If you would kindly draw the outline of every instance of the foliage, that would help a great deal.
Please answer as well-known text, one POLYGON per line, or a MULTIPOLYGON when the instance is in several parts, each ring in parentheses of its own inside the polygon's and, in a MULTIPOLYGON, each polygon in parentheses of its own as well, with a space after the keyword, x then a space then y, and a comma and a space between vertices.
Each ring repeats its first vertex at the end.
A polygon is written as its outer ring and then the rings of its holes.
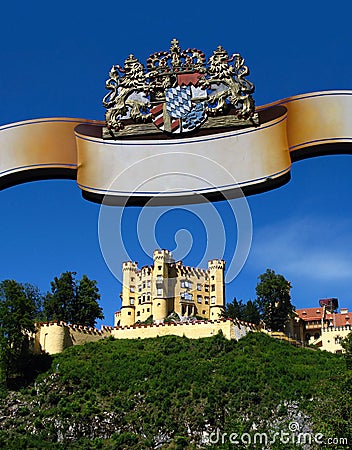
POLYGON ((283 331, 286 324, 295 309, 291 302, 291 298, 290 294, 291 284, 281 275, 270 269, 267 269, 267 271, 259 276, 259 281, 256 287, 257 301, 261 314, 262 319, 268 328, 273 331, 283 331))
POLYGON ((67 271, 54 279, 51 283, 51 293, 47 293, 44 300, 44 315, 46 320, 60 320, 65 322, 94 327, 97 319, 104 319, 103 311, 98 302, 100 298, 96 280, 90 280, 85 274, 79 282, 75 277, 76 273, 67 271))
POLYGON ((147 319, 143 321, 139 320, 134 324, 141 324, 146 325, 153 324, 154 320, 153 322, 153 315, 150 315, 147 319))
POLYGON ((256 302, 251 300, 244 304, 242 300, 238 301, 235 297, 232 302, 226 304, 223 308, 221 316, 225 318, 237 319, 259 325, 260 321, 260 315, 259 308, 256 302))
POLYGON ((346 338, 342 339, 341 344, 342 348, 343 347, 345 351, 344 357, 345 355, 346 364, 348 369, 352 369, 352 332, 350 332, 347 336, 346 338))
MULTIPOLYGON (((173 336, 139 340, 119 340, 107 339, 81 346, 70 347, 60 354, 54 356, 51 368, 48 372, 38 376, 34 388, 30 386, 19 393, 12 393, 0 407, 5 417, 0 424, 0 438, 5 448, 141 449, 160 448, 234 448, 219 445, 199 447, 201 432, 206 429, 235 433, 250 432, 252 424, 256 423, 259 431, 267 431, 285 412, 284 402, 299 401, 299 411, 310 412, 315 432, 333 433, 333 426, 338 430, 335 437, 346 431, 352 413, 347 411, 351 402, 350 387, 342 383, 346 370, 342 356, 292 347, 287 343, 273 339, 262 333, 250 333, 239 341, 227 340, 220 334, 213 337, 195 340, 173 336), (7 404, 10 412, 17 408, 16 416, 6 412, 7 404), (328 408, 330 418, 319 408, 328 408), (340 396, 336 393, 343 387, 344 391, 340 396), (333 407, 339 413, 333 418, 333 407), (330 394, 329 383, 334 388, 330 394)), ((284 416, 282 425, 287 432, 287 422, 284 416)))
POLYGON ((180 322, 180 318, 178 314, 176 312, 172 312, 169 316, 164 319, 164 323, 167 323, 180 322))
POLYGON ((34 286, 27 284, 21 284, 13 280, 5 280, 0 283, 0 362, 1 378, 2 384, 6 383, 11 375, 16 375, 21 373, 24 369, 28 361, 29 347, 29 334, 35 331, 34 321, 40 302, 40 295, 38 291, 34 286))

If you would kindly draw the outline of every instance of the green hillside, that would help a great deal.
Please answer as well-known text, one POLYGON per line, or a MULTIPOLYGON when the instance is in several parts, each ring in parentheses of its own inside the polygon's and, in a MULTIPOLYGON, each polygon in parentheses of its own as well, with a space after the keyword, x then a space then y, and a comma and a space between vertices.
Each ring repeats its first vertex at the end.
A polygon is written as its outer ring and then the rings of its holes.
MULTIPOLYGON (((1 448, 17 449, 26 448, 126 449, 239 448, 265 448, 263 444, 253 443, 254 433, 265 432, 272 441, 275 434, 293 428, 292 422, 303 433, 323 433, 325 438, 347 438, 351 445, 325 445, 311 444, 310 448, 351 448, 352 440, 350 403, 352 399, 351 386, 352 376, 346 368, 343 356, 307 349, 299 349, 260 333, 251 333, 239 341, 227 341, 223 336, 194 340, 172 336, 142 340, 120 340, 108 339, 82 346, 72 347, 53 357, 51 368, 37 377, 34 383, 17 391, 12 391, 1 400, 0 435, 1 448), (238 433, 240 441, 236 444, 229 442, 230 433, 238 433), (229 434, 216 443, 217 431, 229 434)), ((301 448, 292 442, 283 443, 276 440, 266 448, 276 449, 301 448)))

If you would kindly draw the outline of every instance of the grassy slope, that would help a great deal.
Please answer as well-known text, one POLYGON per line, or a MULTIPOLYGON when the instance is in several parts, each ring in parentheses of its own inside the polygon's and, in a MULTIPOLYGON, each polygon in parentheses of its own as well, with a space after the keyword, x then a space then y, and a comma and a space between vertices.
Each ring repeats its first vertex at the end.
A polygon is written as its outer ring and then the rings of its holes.
MULTIPOLYGON (((253 422, 261 431, 276 430, 287 427, 287 423, 299 416, 301 425, 307 430, 322 431, 327 436, 344 436, 349 433, 351 390, 350 376, 346 370, 343 357, 309 349, 298 349, 259 333, 247 335, 238 342, 228 341, 219 335, 213 338, 193 340, 171 336, 145 340, 103 340, 96 343, 73 347, 54 357, 51 370, 39 376, 35 385, 9 395, 2 405, 0 440, 5 448, 137 448, 153 448, 159 443, 165 448, 191 448, 200 441, 202 430, 214 431, 218 428, 224 431, 241 433, 251 431, 253 422), (344 394, 339 393, 343 384, 344 394)), ((272 448, 291 448, 287 445, 272 448)))

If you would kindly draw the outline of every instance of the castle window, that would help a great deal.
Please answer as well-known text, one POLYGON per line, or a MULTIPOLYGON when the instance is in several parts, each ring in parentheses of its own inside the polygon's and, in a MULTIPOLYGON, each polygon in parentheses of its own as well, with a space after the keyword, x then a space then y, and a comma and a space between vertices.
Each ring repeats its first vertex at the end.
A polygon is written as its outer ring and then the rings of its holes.
POLYGON ((150 312, 150 308, 147 308, 147 312, 150 312))
POLYGON ((138 287, 138 292, 141 292, 142 291, 142 287, 140 284, 138 287))
POLYGON ((158 270, 162 270, 162 266, 158 266, 158 270))
POLYGON ((130 297, 130 305, 134 305, 134 298, 132 297, 130 297))
POLYGON ((201 289, 201 284, 198 283, 197 286, 197 290, 200 291, 201 289))
POLYGON ((341 340, 340 336, 336 336, 335 339, 335 344, 340 344, 341 340))
POLYGON ((216 298, 217 297, 213 296, 211 298, 211 304, 215 304, 216 302, 216 298))
POLYGON ((202 303, 202 296, 197 296, 197 299, 198 303, 202 303))
POLYGON ((212 274, 211 279, 214 280, 215 278, 214 274, 213 276, 212 274))
POLYGON ((131 277, 131 281, 134 281, 134 277, 131 277))
POLYGON ((206 313, 205 309, 204 311, 203 309, 202 314, 205 315, 206 313))
POLYGON ((137 316, 140 316, 140 311, 138 311, 137 314, 137 316))
POLYGON ((209 304, 209 297, 206 296, 205 298, 204 296, 205 304, 209 304))
POLYGON ((157 305, 159 308, 161 304, 159 303, 157 305))
POLYGON ((146 285, 145 281, 144 283, 143 281, 143 289, 145 289, 146 285))
POLYGON ((211 286, 211 290, 212 292, 215 291, 215 284, 212 284, 211 286))
POLYGON ((157 289, 157 296, 162 296, 162 289, 158 288, 160 289, 157 289))
POLYGON ((205 292, 209 292, 209 287, 210 286, 206 285, 205 285, 204 289, 205 287, 205 292))
POLYGON ((192 294, 188 292, 184 292, 180 294, 182 300, 183 299, 188 300, 188 301, 192 301, 192 294))
POLYGON ((141 297, 138 297, 138 304, 141 304, 141 297))
POLYGON ((130 310, 128 313, 129 317, 131 314, 130 310))
POLYGON ((147 281, 147 286, 149 289, 151 285, 150 281, 151 280, 147 281))
POLYGON ((147 301, 150 301, 150 293, 148 293, 147 296, 147 301))
POLYGON ((144 303, 146 299, 146 297, 144 293, 142 297, 142 302, 144 303))
POLYGON ((135 287, 133 286, 130 287, 130 292, 134 293, 135 291, 135 287))
POLYGON ((157 281, 162 281, 163 278, 162 275, 157 275, 157 281))

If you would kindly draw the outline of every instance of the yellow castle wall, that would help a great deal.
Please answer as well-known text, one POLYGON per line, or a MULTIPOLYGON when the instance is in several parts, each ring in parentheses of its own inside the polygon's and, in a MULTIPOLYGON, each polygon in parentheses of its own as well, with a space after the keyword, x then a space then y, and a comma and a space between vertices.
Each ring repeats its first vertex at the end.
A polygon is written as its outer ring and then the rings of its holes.
POLYGON ((121 312, 115 313, 115 326, 131 326, 138 321, 143 322, 152 315, 154 321, 161 322, 173 311, 182 316, 199 316, 205 319, 215 320, 220 317, 221 309, 225 302, 224 295, 224 261, 216 260, 208 261, 208 269, 203 269, 184 266, 182 262, 174 263, 171 252, 165 250, 156 250, 153 255, 153 266, 143 266, 140 270, 136 262, 128 261, 123 263, 122 269, 123 273, 122 302, 121 312), (192 296, 192 299, 182 298, 182 294, 192 296))
POLYGON ((52 323, 46 323, 37 325, 38 330, 35 337, 34 346, 34 350, 36 353, 45 352, 51 354, 60 353, 66 348, 75 345, 81 345, 90 342, 95 342, 105 337, 110 336, 112 327, 103 327, 101 331, 94 328, 68 325, 62 322, 54 322, 52 323))
POLYGON ((33 348, 36 353, 45 352, 51 354, 59 353, 68 347, 76 345, 82 345, 89 342, 94 342, 107 337, 111 336, 117 339, 137 339, 154 338, 158 336, 174 335, 194 339, 209 337, 216 335, 221 331, 227 339, 239 339, 244 336, 250 331, 258 331, 254 325, 228 319, 220 319, 215 321, 207 321, 165 324, 139 325, 127 327, 104 327, 100 330, 91 328, 68 325, 62 322, 40 324, 37 331, 33 348))
POLYGON ((154 338, 158 336, 175 335, 180 336, 184 336, 191 339, 195 339, 214 336, 221 331, 227 339, 239 339, 245 335, 250 331, 257 331, 257 328, 251 324, 247 324, 243 322, 235 322, 231 320, 221 319, 215 321, 201 322, 174 323, 168 324, 138 325, 131 327, 119 327, 115 328, 111 331, 111 335, 117 339, 137 339, 154 338))
POLYGON ((345 352, 341 345, 341 340, 346 337, 352 330, 352 326, 342 326, 340 327, 334 327, 322 328, 322 335, 321 333, 322 340, 322 344, 321 349, 334 353, 338 353, 345 352))

